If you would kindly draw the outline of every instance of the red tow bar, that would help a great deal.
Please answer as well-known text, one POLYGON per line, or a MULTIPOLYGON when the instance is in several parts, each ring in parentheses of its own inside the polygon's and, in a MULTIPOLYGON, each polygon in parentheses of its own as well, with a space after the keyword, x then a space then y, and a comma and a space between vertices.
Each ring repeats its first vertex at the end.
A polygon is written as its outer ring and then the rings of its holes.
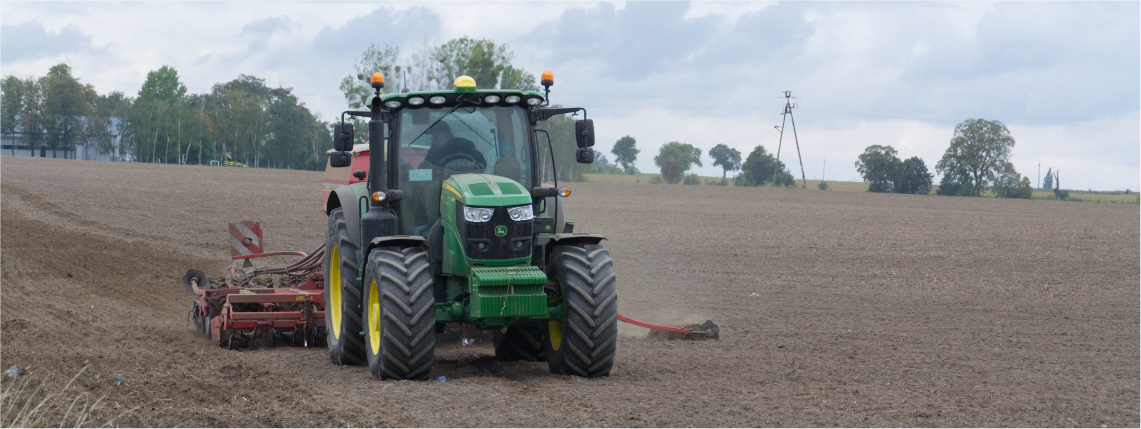
POLYGON ((713 322, 708 320, 702 324, 694 327, 699 329, 682 328, 652 324, 635 320, 622 315, 617 315, 618 320, 653 330, 673 332, 695 336, 711 337, 714 339, 719 339, 719 327, 713 322))

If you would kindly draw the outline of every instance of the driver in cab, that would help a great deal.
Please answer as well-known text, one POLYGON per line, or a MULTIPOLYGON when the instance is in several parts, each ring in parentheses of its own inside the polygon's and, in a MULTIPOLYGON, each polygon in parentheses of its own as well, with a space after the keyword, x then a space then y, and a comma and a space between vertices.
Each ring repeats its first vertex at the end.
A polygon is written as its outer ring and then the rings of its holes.
POLYGON ((447 123, 439 122, 434 125, 430 131, 432 138, 432 144, 419 168, 428 168, 432 167, 459 170, 478 171, 484 169, 487 164, 484 157, 471 140, 455 137, 447 123))

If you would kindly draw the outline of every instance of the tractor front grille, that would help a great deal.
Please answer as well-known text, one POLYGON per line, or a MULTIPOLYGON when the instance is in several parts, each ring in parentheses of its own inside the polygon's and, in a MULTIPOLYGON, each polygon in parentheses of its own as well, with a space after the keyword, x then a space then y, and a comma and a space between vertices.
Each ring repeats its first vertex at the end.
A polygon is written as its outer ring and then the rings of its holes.
POLYGON ((466 254, 469 258, 479 260, 505 260, 529 257, 532 251, 532 242, 533 220, 516 222, 511 220, 505 207, 496 207, 490 221, 481 223, 469 223, 464 218, 462 204, 457 204, 457 225, 466 254), (504 236, 497 236, 496 231, 498 227, 504 236))

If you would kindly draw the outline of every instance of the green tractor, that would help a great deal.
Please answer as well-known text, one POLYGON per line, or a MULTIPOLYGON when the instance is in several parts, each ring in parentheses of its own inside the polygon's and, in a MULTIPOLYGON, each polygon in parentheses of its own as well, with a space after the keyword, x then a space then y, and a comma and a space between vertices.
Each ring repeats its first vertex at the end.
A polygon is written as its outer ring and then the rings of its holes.
POLYGON ((378 73, 371 78, 375 93, 366 100, 367 111, 345 111, 334 130, 334 146, 325 175, 325 208, 328 218, 324 271, 325 316, 330 357, 335 364, 368 365, 372 375, 380 379, 427 380, 432 370, 437 335, 450 323, 493 331, 496 357, 506 360, 547 361, 551 373, 595 377, 609 375, 616 352, 617 296, 614 269, 602 235, 573 232, 573 223, 563 219, 559 198, 570 194, 566 188, 548 187, 541 184, 541 148, 571 142, 552 142, 549 134, 535 127, 553 116, 582 111, 583 118, 575 121, 576 161, 593 163, 594 129, 583 108, 549 108, 547 100, 553 79, 547 71, 541 81, 545 92, 477 89, 471 77, 456 78, 454 90, 382 94, 383 76, 378 73), (353 126, 345 116, 368 118, 368 144, 354 146, 353 126))

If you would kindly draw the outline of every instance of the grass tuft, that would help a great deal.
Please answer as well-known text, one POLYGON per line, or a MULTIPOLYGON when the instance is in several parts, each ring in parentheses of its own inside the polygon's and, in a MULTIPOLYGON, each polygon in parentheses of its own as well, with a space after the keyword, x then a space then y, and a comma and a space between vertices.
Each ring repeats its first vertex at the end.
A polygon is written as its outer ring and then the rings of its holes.
MULTIPOLYGON (((0 393, 0 424, 4 427, 82 427, 91 425, 89 418, 93 410, 100 407, 105 396, 92 400, 92 396, 86 392, 81 392, 73 396, 69 395, 69 389, 73 389, 75 383, 87 368, 85 366, 57 392, 49 393, 48 378, 37 379, 28 375, 22 375, 16 380, 5 380, 7 385, 0 393)), ((109 426, 113 425, 113 419, 102 425, 109 426)), ((132 409, 119 414, 120 416, 134 410, 132 409)))

